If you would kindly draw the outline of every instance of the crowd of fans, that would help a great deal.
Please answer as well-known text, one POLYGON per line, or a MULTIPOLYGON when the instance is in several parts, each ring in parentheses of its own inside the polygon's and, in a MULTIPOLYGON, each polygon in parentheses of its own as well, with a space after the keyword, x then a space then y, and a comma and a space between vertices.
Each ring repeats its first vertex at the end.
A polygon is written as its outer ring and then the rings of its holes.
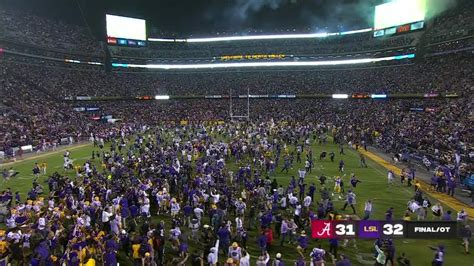
POLYGON ((426 34, 429 43, 437 43, 460 38, 473 35, 474 33, 474 16, 471 11, 474 7, 474 2, 467 0, 461 0, 457 2, 455 7, 450 9, 435 17, 432 21, 432 25, 428 30, 426 34))
MULTIPOLYGON (((25 200, 8 189, 1 193, 2 218, 5 222, 8 231, 0 231, 1 257, 14 264, 49 265, 115 265, 119 262, 133 262, 133 265, 218 265, 241 266, 258 265, 323 265, 325 261, 331 261, 338 266, 350 266, 356 260, 338 252, 338 247, 358 252, 357 241, 329 240, 329 249, 309 238, 310 221, 321 219, 351 220, 358 219, 361 203, 356 204, 357 176, 351 176, 351 189, 345 190, 340 177, 334 179, 334 190, 330 189, 333 181, 319 176, 319 182, 309 181, 309 175, 317 159, 311 145, 324 140, 324 136, 332 131, 341 150, 338 155, 343 163, 346 140, 357 140, 353 127, 346 124, 334 127, 323 123, 304 122, 294 119, 294 122, 277 121, 242 123, 228 123, 205 127, 201 124, 182 126, 143 127, 131 136, 122 129, 111 141, 110 149, 104 147, 102 137, 92 135, 95 150, 88 161, 81 165, 74 164, 74 152, 64 151, 64 172, 51 174, 47 180, 49 194, 45 194, 41 184, 35 181, 25 200), (294 176, 287 185, 273 177, 276 171, 284 171, 293 166, 299 168, 297 180, 294 176), (228 164, 237 163, 236 170, 231 171, 228 164), (345 210, 349 205, 353 212, 345 210)), ((465 210, 455 213, 444 211, 439 203, 433 203, 432 214, 428 214, 429 200, 418 188, 413 198, 406 197, 408 209, 403 216, 404 221, 416 216, 418 220, 442 219, 458 221, 461 227, 465 252, 469 252, 470 231, 465 210)), ((409 258, 397 253, 393 238, 376 239, 370 250, 375 252, 376 265, 384 265, 390 260, 393 266, 395 260, 409 265, 409 258)), ((446 260, 444 246, 434 247, 433 262, 441 266, 446 260)), ((401 219, 403 211, 390 208, 384 214, 386 222, 401 219)), ((370 219, 377 203, 367 199, 364 209, 364 219, 370 219)), ((35 175, 45 174, 48 166, 36 164, 32 170, 35 175)), ((413 180, 414 170, 406 169, 408 184, 413 180)), ((339 163, 339 171, 344 171, 344 164, 339 163)))
POLYGON ((24 78, 30 74, 27 68, 22 70, 18 68, 15 72, 10 70, 8 66, 2 64, 0 67, 1 100, 0 104, 2 112, 0 119, 0 149, 10 156, 14 154, 13 149, 26 145, 33 145, 35 150, 40 151, 67 143, 68 144, 90 139, 88 134, 93 133, 103 136, 107 134, 116 134, 117 128, 128 127, 132 127, 135 125, 126 123, 118 126, 105 126, 99 123, 96 123, 80 113, 73 110, 70 104, 60 101, 44 88, 46 83, 43 79, 33 80, 24 78))
POLYGON ((227 95, 231 89, 234 95, 246 94, 248 88, 251 94, 311 94, 354 93, 358 92, 395 94, 400 93, 424 93, 433 92, 442 93, 451 92, 466 93, 469 85, 468 81, 473 78, 468 66, 473 62, 469 56, 461 55, 455 55, 447 57, 433 57, 422 63, 415 64, 409 60, 401 65, 380 66, 376 63, 360 68, 312 69, 247 72, 224 71, 202 72, 142 72, 138 73, 116 72, 109 73, 98 71, 78 71, 67 69, 21 64, 9 64, 9 72, 18 75, 28 72, 23 78, 39 85, 51 94, 58 98, 73 96, 129 96, 160 95, 227 95), (458 70, 452 72, 453 67, 458 70))
POLYGON ((37 46, 73 52, 80 52, 80 53, 97 55, 104 54, 100 44, 86 27, 82 26, 65 23, 61 21, 56 21, 16 9, 12 9, 5 6, 0 6, 0 22, 2 26, 0 30, 1 39, 5 39, 37 46))
MULTIPOLYGON (((63 102, 65 97, 76 96, 97 96, 194 95, 227 95, 231 89, 233 95, 245 95, 250 88, 250 94, 287 94, 306 95, 361 92, 397 94, 416 93, 455 93, 468 99, 472 89, 473 75, 468 66, 472 64, 472 58, 466 53, 447 56, 432 57, 420 63, 398 66, 375 67, 356 69, 309 71, 273 71, 253 73, 245 72, 179 73, 129 73, 74 70, 7 62, 1 63, 3 104, 4 108, 2 133, 4 150, 23 145, 38 144, 72 136, 76 139, 87 136, 96 130, 97 125, 86 116, 73 111, 71 104, 63 102)), ((384 103, 346 105, 343 113, 359 115, 349 118, 337 115, 328 115, 325 123, 345 122, 351 125, 361 125, 360 117, 376 113, 387 114, 377 119, 367 119, 362 123, 370 136, 375 131, 382 132, 378 139, 371 138, 373 142, 388 150, 395 149, 399 151, 408 147, 415 150, 422 150, 427 154, 445 153, 452 158, 456 152, 462 152, 463 156, 468 156, 471 150, 464 144, 468 143, 467 125, 470 118, 469 110, 470 100, 465 100, 460 104, 451 105, 443 102, 431 107, 437 108, 435 113, 410 114, 405 107, 400 115, 396 110, 403 101, 392 101, 384 103), (425 127, 419 127, 423 120, 425 127)), ((164 103, 123 102, 110 104, 96 103, 106 112, 124 121, 131 122, 142 113, 144 123, 152 120, 155 125, 161 120, 194 120, 193 116, 202 120, 228 120, 228 101, 189 100, 164 103)), ((283 104, 262 100, 261 104, 251 104, 251 112, 253 117, 269 119, 273 116, 279 119, 297 118, 302 120, 321 119, 325 110, 330 114, 338 114, 341 107, 329 100, 292 100, 283 104)))

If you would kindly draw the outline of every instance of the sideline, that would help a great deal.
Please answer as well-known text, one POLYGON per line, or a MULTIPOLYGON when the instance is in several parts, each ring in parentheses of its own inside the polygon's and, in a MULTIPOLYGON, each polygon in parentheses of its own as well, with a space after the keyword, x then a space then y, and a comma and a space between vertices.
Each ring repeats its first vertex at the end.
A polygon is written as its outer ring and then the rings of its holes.
MULTIPOLYGON (((463 203, 458 200, 443 193, 434 193, 429 190, 429 185, 425 181, 421 179, 417 179, 420 183, 420 187, 423 192, 436 199, 442 203, 453 209, 457 211, 464 209, 467 214, 468 214, 469 220, 474 220, 474 208, 471 208, 468 204, 463 203)), ((389 170, 392 170, 396 175, 400 175, 402 170, 398 167, 392 164, 381 157, 369 151, 366 151, 362 149, 359 149, 358 152, 389 170)))
POLYGON ((72 145, 51 151, 44 152, 37 155, 27 157, 23 159, 5 163, 0 164, 0 167, 9 166, 13 165, 17 163, 26 162, 35 160, 52 155, 56 154, 61 153, 67 150, 74 150, 85 147, 91 145, 91 144, 92 143, 88 142, 82 144, 72 145))

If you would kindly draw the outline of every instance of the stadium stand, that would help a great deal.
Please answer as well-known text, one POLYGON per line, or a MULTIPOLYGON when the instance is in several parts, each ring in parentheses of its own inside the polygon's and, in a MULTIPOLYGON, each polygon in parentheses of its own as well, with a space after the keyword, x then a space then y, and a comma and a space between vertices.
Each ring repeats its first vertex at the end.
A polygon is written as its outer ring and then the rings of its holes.
POLYGON ((68 24, 60 21, 56 21, 16 9, 12 9, 7 6, 1 6, 0 11, 0 22, 3 26, 0 30, 1 41, 6 40, 13 41, 20 44, 25 44, 67 52, 79 52, 85 54, 102 55, 103 51, 100 44, 85 27, 77 25, 68 24))
MULTIPOLYGON (((66 145, 90 142, 94 145, 82 159, 64 148, 64 167, 51 167, 56 173, 46 175, 46 160, 34 166, 32 174, 4 168, 0 201, 0 232, 0 264, 25 265, 31 260, 31 265, 96 265, 117 265, 117 259, 139 265, 195 265, 214 265, 220 250, 232 261, 227 266, 243 258, 239 245, 246 248, 248 238, 270 259, 266 249, 274 239, 271 227, 275 224, 275 242, 282 236, 280 246, 273 244, 273 249, 283 249, 286 233, 299 244, 292 259, 306 251, 309 239, 304 230, 312 219, 356 217, 355 196, 349 186, 356 191, 357 177, 353 174, 344 200, 334 177, 334 204, 323 181, 309 188, 323 196, 310 207, 313 196, 310 191, 305 198, 304 170, 300 168, 298 186, 294 177, 285 192, 270 175, 278 167, 280 155, 288 173, 290 155, 288 147, 294 144, 300 164, 310 171, 314 168, 311 142, 326 142, 328 132, 342 155, 344 146, 370 146, 402 160, 433 163, 438 196, 453 197, 455 186, 466 180, 474 168, 473 125, 473 15, 462 6, 437 18, 427 30, 392 38, 373 39, 372 32, 313 40, 280 40, 209 44, 151 43, 144 49, 108 47, 96 40, 85 27, 75 26, 15 10, 0 8, 0 95, 0 159, 22 159, 22 147, 32 146, 32 151, 40 152, 66 145), (418 53, 416 58, 356 65, 319 67, 315 68, 163 71, 121 69, 110 70, 109 62, 172 63, 220 62, 222 56, 244 55, 285 54, 284 58, 261 59, 249 58, 235 61, 268 61, 329 60, 407 54, 418 53), (368 95, 373 93, 390 95, 383 99, 329 99, 335 93, 368 95), (24 181, 29 185, 25 203, 5 185, 11 179, 16 183, 12 187, 16 191, 24 181), (188 242, 199 245, 198 252, 189 258, 188 242), (296 202, 282 205, 278 198, 287 199, 286 195, 296 202), (248 121, 235 119, 235 115, 244 115, 248 109, 248 121), (169 100, 153 100, 154 95, 171 96, 169 100), (224 165, 229 162, 235 165, 235 174, 224 165), (354 216, 344 213, 349 202, 354 216), (49 197, 44 192, 41 182, 48 185, 49 197), (298 189, 303 209, 295 195, 298 189), (284 95, 286 99, 280 99, 268 95, 284 95), (194 241, 196 232, 203 243, 194 241), (333 208, 346 202, 343 209, 333 208), (263 98, 250 98, 249 93, 263 98), (233 96, 231 110, 229 95, 233 96)), ((367 220, 372 211, 372 198, 377 207, 397 201, 399 210, 422 221, 429 216, 440 221, 422 189, 388 183, 385 190, 375 193, 371 187, 361 189, 373 179, 357 187, 358 196, 370 195, 364 209, 367 220), (419 212, 406 212, 405 199, 419 202, 419 212)), ((354 250, 358 255, 364 249, 372 260, 374 246, 379 254, 375 265, 384 265, 379 260, 395 256, 395 240, 379 239, 369 246, 351 239, 340 243, 344 252, 354 250), (379 251, 379 244, 386 252, 379 251)), ((444 257, 444 245, 437 246, 433 265, 443 265, 435 259, 461 257, 452 246, 459 246, 459 239, 452 239, 448 257, 444 257)), ((468 222, 467 214, 462 209, 451 219, 451 211, 443 213, 443 220, 457 219, 459 226, 468 222)), ((311 265, 321 265, 325 252, 320 246, 311 251, 311 265)), ((391 207, 384 215, 386 221, 399 220, 391 207)), ((364 156, 354 151, 357 160, 360 155, 362 173, 367 173, 364 156)), ((277 253, 271 265, 280 265, 282 254, 277 253)), ((341 158, 338 174, 345 177, 344 162, 341 158)), ((415 168, 411 166, 402 173, 415 176, 415 168)), ((343 254, 340 265, 352 265, 343 254)), ((400 239, 396 245, 419 243, 400 239)), ((269 265, 261 255, 257 265, 269 265)), ((321 156, 317 165, 324 172, 321 156)), ((282 255, 289 257, 288 245, 282 255)))

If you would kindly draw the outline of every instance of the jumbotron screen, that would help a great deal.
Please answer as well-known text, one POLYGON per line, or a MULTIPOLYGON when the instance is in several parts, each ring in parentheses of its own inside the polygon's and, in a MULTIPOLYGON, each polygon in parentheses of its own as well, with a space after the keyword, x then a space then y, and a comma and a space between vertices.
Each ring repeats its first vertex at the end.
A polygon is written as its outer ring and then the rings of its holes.
POLYGON ((375 11, 374 28, 375 30, 387 28, 397 26, 414 22, 423 21, 425 17, 426 7, 426 0, 393 0, 391 2, 379 5, 375 7, 375 11))
POLYGON ((131 18, 106 14, 106 20, 107 36, 110 37, 128 39, 135 40, 146 41, 146 21, 142 19, 131 18))

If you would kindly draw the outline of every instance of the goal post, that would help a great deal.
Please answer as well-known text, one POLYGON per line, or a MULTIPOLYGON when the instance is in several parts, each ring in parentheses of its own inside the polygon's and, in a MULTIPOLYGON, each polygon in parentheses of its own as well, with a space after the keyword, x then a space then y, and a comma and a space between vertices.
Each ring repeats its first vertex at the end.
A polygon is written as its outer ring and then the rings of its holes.
MULTIPOLYGON (((232 89, 229 89, 229 116, 231 120, 238 119, 244 119, 248 121, 250 120, 250 97, 249 88, 247 88, 246 102, 245 106, 245 110, 242 110, 242 106, 238 104, 234 105, 233 99, 234 95, 232 93, 232 89)), ((239 96, 241 95, 236 95, 238 100, 239 99, 243 99, 239 96)))

